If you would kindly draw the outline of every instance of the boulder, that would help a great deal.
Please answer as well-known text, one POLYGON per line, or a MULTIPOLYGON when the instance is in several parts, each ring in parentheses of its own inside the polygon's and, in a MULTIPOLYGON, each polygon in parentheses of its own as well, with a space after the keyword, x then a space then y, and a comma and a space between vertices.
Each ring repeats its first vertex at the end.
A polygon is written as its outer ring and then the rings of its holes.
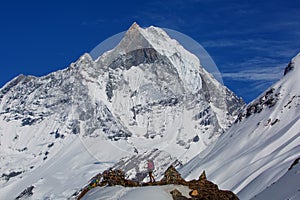
POLYGON ((172 196, 173 200, 188 200, 188 198, 182 195, 181 192, 176 189, 175 189, 170 192, 172 196))

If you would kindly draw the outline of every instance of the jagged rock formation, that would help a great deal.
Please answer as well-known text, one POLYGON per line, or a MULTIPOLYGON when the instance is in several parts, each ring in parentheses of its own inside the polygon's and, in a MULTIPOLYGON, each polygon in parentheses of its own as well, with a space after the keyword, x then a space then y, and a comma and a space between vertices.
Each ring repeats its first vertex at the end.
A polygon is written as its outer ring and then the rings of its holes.
POLYGON ((221 200, 219 199, 226 200, 237 200, 238 198, 233 192, 229 191, 224 191, 219 189, 218 186, 210 181, 207 180, 206 177, 204 170, 203 172, 199 178, 198 180, 194 180, 190 181, 187 183, 190 189, 192 189, 191 193, 190 191, 190 196, 192 196, 191 200, 192 199, 215 200, 221 200))
POLYGON ((186 183, 186 181, 182 178, 180 174, 175 168, 172 164, 166 171, 164 174, 164 176, 161 181, 160 181, 157 183, 158 185, 163 184, 161 185, 166 184, 174 184, 185 185, 186 183))
POLYGON ((120 170, 107 170, 102 173, 104 174, 99 174, 92 178, 89 184, 85 188, 81 190, 81 193, 77 193, 77 200, 81 199, 89 190, 95 187, 111 186, 120 185, 126 187, 135 187, 158 186, 167 185, 171 184, 188 186, 191 190, 188 197, 184 196, 176 189, 175 189, 170 192, 174 200, 187 200, 185 199, 194 200, 238 200, 238 198, 233 192, 220 190, 217 185, 207 180, 204 170, 198 180, 185 181, 181 176, 179 172, 172 165, 165 171, 164 176, 161 180, 156 182, 140 183, 130 180, 125 179, 125 173, 120 170))

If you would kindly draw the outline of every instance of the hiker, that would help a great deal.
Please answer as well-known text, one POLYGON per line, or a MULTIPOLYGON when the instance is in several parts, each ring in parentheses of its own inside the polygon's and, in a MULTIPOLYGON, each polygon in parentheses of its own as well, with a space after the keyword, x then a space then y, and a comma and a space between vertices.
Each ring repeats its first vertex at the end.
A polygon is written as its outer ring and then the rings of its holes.
POLYGON ((90 183, 89 186, 90 186, 89 189, 93 188, 97 186, 99 182, 99 179, 97 178, 93 178, 90 183))
POLYGON ((155 182, 155 180, 153 174, 154 166, 154 162, 153 161, 149 159, 148 162, 147 167, 150 179, 150 182, 155 182))

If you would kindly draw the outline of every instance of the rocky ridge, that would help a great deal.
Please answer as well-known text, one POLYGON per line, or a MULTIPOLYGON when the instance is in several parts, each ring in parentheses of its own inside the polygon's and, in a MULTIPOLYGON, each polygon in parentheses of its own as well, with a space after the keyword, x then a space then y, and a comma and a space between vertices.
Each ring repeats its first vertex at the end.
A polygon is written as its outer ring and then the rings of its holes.
POLYGON ((181 194, 181 192, 175 189, 170 192, 174 200, 230 200, 238 200, 238 198, 233 192, 220 190, 217 185, 207 179, 204 170, 197 180, 187 181, 183 179, 178 171, 171 165, 165 172, 163 178, 159 181, 155 182, 151 182, 141 183, 131 180, 126 179, 126 173, 118 169, 114 170, 110 169, 98 174, 91 179, 89 184, 82 189, 78 192, 73 195, 79 200, 87 194, 91 190, 96 187, 106 187, 120 185, 124 187, 137 187, 156 186, 169 185, 171 184, 176 185, 180 185, 189 187, 190 191, 188 197, 181 194))

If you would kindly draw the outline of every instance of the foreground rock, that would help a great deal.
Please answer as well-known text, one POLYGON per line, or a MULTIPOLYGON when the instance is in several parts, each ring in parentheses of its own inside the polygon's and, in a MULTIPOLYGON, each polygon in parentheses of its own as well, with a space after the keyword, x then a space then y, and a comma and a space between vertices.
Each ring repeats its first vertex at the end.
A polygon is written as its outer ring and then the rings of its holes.
POLYGON ((192 188, 192 191, 190 193, 191 199, 200 199, 221 200, 234 200, 239 198, 233 193, 234 192, 228 191, 220 190, 217 185, 207 180, 206 177, 204 170, 201 176, 200 176, 198 180, 194 180, 187 182, 188 185, 191 190, 192 188))
POLYGON ((79 192, 74 194, 78 200, 82 198, 89 190, 95 187, 99 187, 120 185, 126 187, 135 187, 154 186, 167 185, 171 184, 188 186, 191 190, 189 196, 185 196, 180 193, 176 188, 170 192, 174 200, 184 200, 188 199, 193 200, 238 200, 238 198, 233 192, 220 190, 217 185, 207 180, 204 170, 198 180, 185 181, 181 176, 179 172, 171 165, 166 171, 163 178, 159 181, 156 182, 140 183, 130 180, 126 180, 124 171, 118 170, 107 170, 102 173, 98 174, 92 178, 89 184, 79 192))

